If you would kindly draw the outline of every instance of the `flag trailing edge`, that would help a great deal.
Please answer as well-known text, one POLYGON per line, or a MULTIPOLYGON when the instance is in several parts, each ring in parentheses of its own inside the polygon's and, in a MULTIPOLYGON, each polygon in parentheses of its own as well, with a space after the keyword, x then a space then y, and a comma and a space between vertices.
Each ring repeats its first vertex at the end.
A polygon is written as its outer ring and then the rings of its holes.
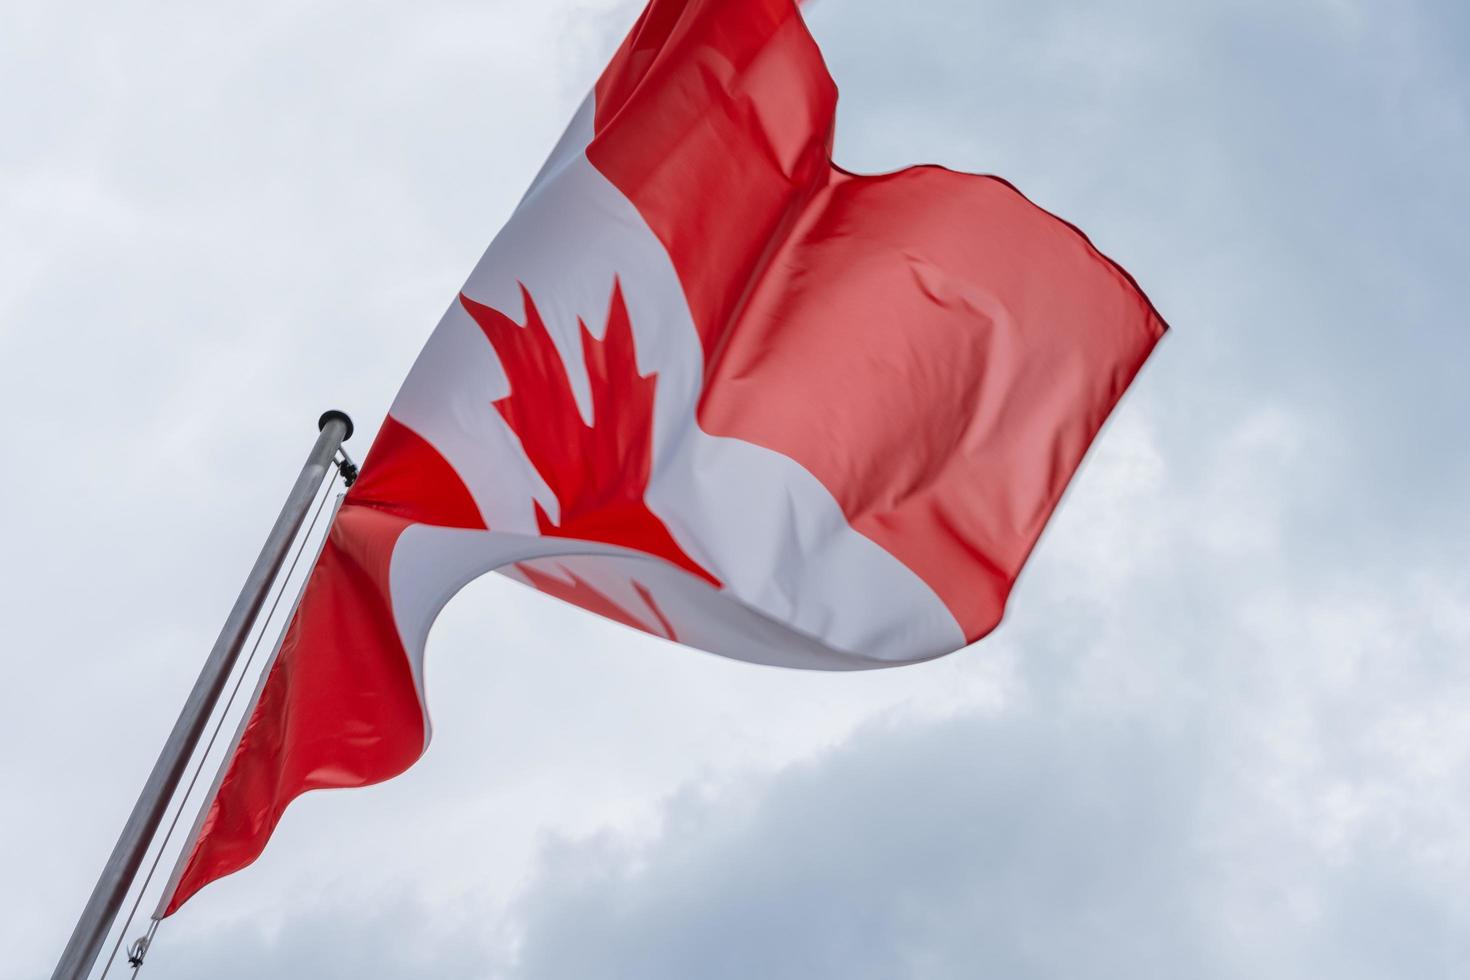
POLYGON ((171 914, 202 886, 255 860, 289 802, 308 789, 364 785, 397 775, 421 756, 430 735, 423 674, 424 639, 442 606, 466 583, 491 570, 653 635, 749 662, 817 669, 865 669, 930 660, 980 638, 998 623, 1013 583, 1089 444, 1167 327, 1134 281, 1072 226, 1035 206, 1004 180, 923 166, 871 177, 845 172, 830 161, 837 92, 793 0, 652 0, 419 355, 342 506, 157 915, 171 914))

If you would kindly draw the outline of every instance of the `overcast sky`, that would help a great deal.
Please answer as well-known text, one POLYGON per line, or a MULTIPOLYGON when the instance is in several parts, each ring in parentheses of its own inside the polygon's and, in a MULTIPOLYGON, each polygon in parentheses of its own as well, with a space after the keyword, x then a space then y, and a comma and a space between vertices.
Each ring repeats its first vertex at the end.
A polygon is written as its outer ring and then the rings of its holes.
MULTIPOLYGON (((436 741, 417 768, 380 788, 313 794, 294 805, 259 864, 206 890, 162 928, 144 978, 403 978, 1445 978, 1470 975, 1470 238, 1470 7, 1459 0, 819 0, 809 17, 842 92, 836 159, 863 172, 928 161, 1000 175, 1083 229, 1136 276, 1173 327, 1102 436, 1016 589, 1005 625, 979 645, 923 667, 828 676, 732 663, 644 637, 491 576, 452 602, 429 641, 428 681, 436 741)), ((515 202, 641 4, 624 0, 448 3, 8 3, 0 50, 0 502, 7 544, 1 559, 0 976, 47 975, 327 407, 351 411, 360 456, 427 333, 515 202)))

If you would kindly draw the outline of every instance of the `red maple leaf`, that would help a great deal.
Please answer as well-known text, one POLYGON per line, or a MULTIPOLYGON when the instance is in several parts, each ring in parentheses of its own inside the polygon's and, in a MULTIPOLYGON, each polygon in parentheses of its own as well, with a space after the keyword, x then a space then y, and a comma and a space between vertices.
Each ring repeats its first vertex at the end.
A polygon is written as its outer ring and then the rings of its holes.
POLYGON ((619 282, 615 278, 603 339, 596 338, 579 318, 582 352, 590 387, 592 407, 590 424, 582 418, 563 362, 527 289, 521 285, 527 323, 523 326, 494 309, 460 295, 460 301, 493 346, 510 383, 510 394, 492 404, 518 437, 527 457, 558 500, 558 517, 554 522, 537 502, 534 509, 542 534, 606 543, 660 557, 718 587, 719 581, 684 552, 660 519, 648 509, 644 499, 651 471, 654 397, 658 375, 638 373, 633 332, 619 282))
POLYGON ((534 587, 540 591, 594 612, 620 623, 677 642, 678 637, 670 622, 656 602, 648 589, 635 580, 631 580, 631 585, 657 620, 660 629, 655 629, 629 610, 564 566, 558 566, 569 582, 538 570, 527 563, 520 563, 515 566, 534 587))

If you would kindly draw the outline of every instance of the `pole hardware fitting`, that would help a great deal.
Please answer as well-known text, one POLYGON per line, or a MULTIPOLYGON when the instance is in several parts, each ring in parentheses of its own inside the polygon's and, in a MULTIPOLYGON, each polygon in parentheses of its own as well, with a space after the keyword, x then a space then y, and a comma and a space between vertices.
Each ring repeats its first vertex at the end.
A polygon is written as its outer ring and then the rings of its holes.
POLYGON ((349 488, 355 483, 359 475, 359 468, 343 448, 339 447, 338 452, 339 458, 338 467, 345 486, 349 488))
POLYGON ((332 409, 321 414, 318 424, 319 431, 325 429, 328 423, 335 420, 340 421, 345 425, 345 432, 342 437, 342 442, 350 439, 354 431, 354 426, 350 416, 340 410, 332 409))
POLYGON ((140 936, 131 943, 127 950, 127 963, 136 970, 142 965, 148 949, 148 940, 146 936, 140 936))

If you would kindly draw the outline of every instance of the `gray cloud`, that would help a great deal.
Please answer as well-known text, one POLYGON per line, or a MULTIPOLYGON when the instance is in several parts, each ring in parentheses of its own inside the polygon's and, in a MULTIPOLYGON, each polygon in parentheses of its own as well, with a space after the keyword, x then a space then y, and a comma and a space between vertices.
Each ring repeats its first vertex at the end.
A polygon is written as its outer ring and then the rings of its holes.
MULTIPOLYGON (((1175 654, 1197 662, 1171 679, 1168 654, 1153 654, 1148 692, 1109 699, 1088 673, 1043 677, 1032 706, 993 718, 964 714, 941 721, 876 723, 828 755, 770 777, 688 789, 669 801, 652 841, 609 833, 548 844, 536 882, 519 907, 520 954, 503 975, 516 978, 843 977, 1450 977, 1470 968, 1470 909, 1460 897, 1470 859, 1461 823, 1469 790, 1470 738, 1462 721, 1468 668, 1455 662, 1467 639, 1470 609, 1452 597, 1271 597, 1245 595, 1236 617, 1208 617, 1175 654)), ((1073 639, 1066 652, 1074 664, 1096 658, 1139 679, 1126 645, 1073 639)), ((1168 623, 1166 589, 1154 609, 1168 623)))
POLYGON ((606 836, 550 849, 541 878, 525 901, 526 935, 516 977, 1005 977, 1166 975, 1194 963, 1193 976, 1217 975, 1208 910, 1195 880, 1201 870, 1189 833, 1199 801, 1200 768, 1161 731, 1043 719, 987 721, 964 718, 925 726, 873 729, 829 756, 760 784, 674 799, 665 813, 664 833, 651 848, 630 847, 606 836))
POLYGON ((410 897, 376 896, 355 902, 339 896, 333 904, 299 907, 283 921, 265 923, 235 922, 203 932, 183 943, 161 939, 155 956, 146 965, 148 976, 181 978, 206 976, 222 980, 296 976, 324 980, 358 980, 370 977, 389 977, 410 980, 487 975, 493 965, 478 946, 445 940, 445 923, 466 927, 455 915, 410 897), (343 915, 343 904, 351 905, 353 914, 343 915))

